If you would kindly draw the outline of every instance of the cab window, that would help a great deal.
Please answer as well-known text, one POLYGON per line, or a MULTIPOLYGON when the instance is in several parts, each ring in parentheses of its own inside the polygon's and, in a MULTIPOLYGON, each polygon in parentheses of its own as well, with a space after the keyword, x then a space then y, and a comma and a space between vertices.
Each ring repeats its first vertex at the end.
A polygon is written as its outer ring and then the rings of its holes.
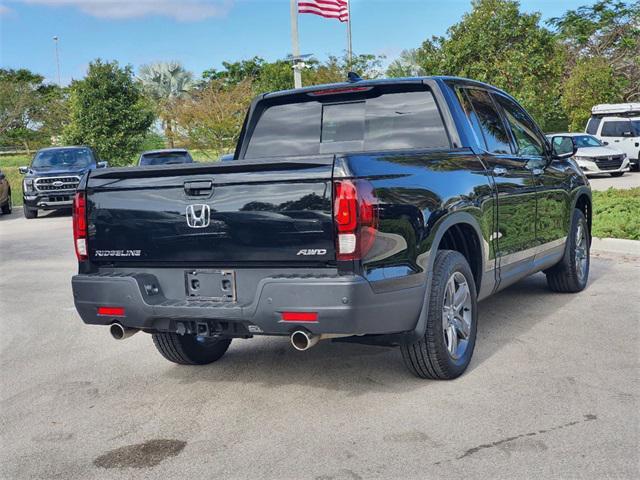
POLYGON ((480 146, 490 153, 497 154, 512 154, 509 136, 504 124, 490 95, 486 91, 475 88, 461 88, 458 93, 461 100, 461 104, 474 131, 480 143, 480 146))
POLYGON ((538 133, 538 130, 535 124, 520 106, 510 99, 501 95, 496 95, 498 103, 500 104, 504 112, 505 117, 511 129, 516 144, 518 149, 518 154, 524 156, 543 156, 545 151, 544 142, 538 133))

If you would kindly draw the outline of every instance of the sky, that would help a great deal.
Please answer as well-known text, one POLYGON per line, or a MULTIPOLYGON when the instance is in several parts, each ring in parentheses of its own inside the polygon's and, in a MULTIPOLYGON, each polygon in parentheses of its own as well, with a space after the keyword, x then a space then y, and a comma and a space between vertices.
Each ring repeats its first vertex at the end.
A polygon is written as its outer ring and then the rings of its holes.
MULTIPOLYGON (((290 0, 0 0, 0 67, 5 68, 27 68, 44 76, 51 81, 57 81, 54 36, 59 37, 59 52, 62 84, 83 77, 90 61, 97 58, 138 66, 157 61, 177 60, 198 76, 207 68, 220 68, 223 61, 234 61, 258 55, 268 60, 284 59, 291 51, 290 0)), ((354 52, 386 55, 389 62, 404 49, 416 47, 433 35, 442 35, 471 8, 471 0, 352 0, 352 24, 354 52)), ((340 22, 306 14, 299 18, 301 53, 311 53, 321 61, 329 55, 342 55, 347 45, 346 25, 340 22)), ((521 9, 527 12, 540 12, 543 19, 551 18, 594 0, 521 0, 521 9)))

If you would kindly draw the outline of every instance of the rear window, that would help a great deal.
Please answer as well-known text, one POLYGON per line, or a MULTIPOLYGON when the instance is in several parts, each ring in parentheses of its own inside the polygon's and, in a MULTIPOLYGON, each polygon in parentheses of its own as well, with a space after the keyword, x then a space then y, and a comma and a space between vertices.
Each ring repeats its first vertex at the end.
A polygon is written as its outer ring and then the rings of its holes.
POLYGON ((622 120, 618 121, 604 121, 602 129, 601 136, 606 137, 629 137, 634 136, 633 130, 633 126, 630 120, 622 120))
POLYGON ((253 131, 244 158, 269 157, 409 149, 432 149, 450 148, 450 143, 434 98, 430 91, 424 89, 409 91, 394 91, 380 92, 376 87, 366 93, 334 95, 319 97, 305 97, 303 102, 267 106, 263 111, 253 131))
POLYGON ((140 165, 161 165, 176 164, 191 163, 192 160, 188 153, 178 152, 173 152, 169 153, 165 153, 147 154, 142 156, 140 160, 140 165))

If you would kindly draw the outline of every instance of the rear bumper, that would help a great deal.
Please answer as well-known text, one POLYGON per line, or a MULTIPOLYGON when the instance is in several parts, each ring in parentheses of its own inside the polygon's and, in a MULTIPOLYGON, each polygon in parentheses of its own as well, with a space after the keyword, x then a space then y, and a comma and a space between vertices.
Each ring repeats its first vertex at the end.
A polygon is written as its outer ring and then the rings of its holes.
POLYGON ((166 297, 156 276, 150 273, 114 274, 74 275, 72 283, 75 306, 83 321, 88 324, 107 325, 118 322, 127 327, 151 331, 190 332, 205 324, 210 331, 232 336, 246 336, 255 334, 286 335, 301 327, 315 333, 355 335, 401 333, 415 328, 424 300, 424 286, 413 286, 409 288, 387 289, 381 293, 375 293, 369 282, 358 276, 314 276, 274 275, 257 280, 254 297, 246 303, 218 303, 202 300, 171 299, 166 297), (318 322, 283 322, 281 312, 317 312, 318 322), (97 315, 99 306, 122 307, 126 311, 123 317, 97 315), (157 293, 149 295, 150 285, 159 286, 157 293))

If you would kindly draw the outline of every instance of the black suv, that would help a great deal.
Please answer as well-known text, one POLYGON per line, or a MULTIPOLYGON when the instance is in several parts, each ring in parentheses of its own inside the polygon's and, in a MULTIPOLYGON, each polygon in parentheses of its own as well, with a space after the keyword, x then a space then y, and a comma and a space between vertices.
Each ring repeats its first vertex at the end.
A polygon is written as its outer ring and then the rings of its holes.
POLYGON ((220 359, 233 339, 272 334, 289 337, 293 347, 304 351, 323 339, 400 346, 407 368, 422 378, 452 379, 461 374, 470 362, 476 339, 479 301, 533 273, 545 271, 551 291, 580 292, 588 284, 591 213, 591 192, 586 178, 571 157, 576 151, 570 138, 559 139, 554 150, 534 121, 510 95, 489 85, 460 78, 427 78, 363 81, 260 95, 251 106, 232 160, 216 163, 90 171, 80 184, 74 208, 74 233, 80 273, 72 281, 75 305, 85 323, 109 326, 113 336, 120 340, 142 330, 152 335, 157 349, 170 361, 182 364, 206 364, 220 359))
POLYGON ((73 196, 82 176, 88 171, 97 168, 108 167, 107 162, 100 162, 95 152, 92 148, 84 146, 72 146, 70 147, 55 147, 42 149, 37 152, 29 166, 23 166, 19 168, 20 173, 24 174, 23 189, 24 216, 28 219, 36 218, 39 210, 72 209, 73 196))

